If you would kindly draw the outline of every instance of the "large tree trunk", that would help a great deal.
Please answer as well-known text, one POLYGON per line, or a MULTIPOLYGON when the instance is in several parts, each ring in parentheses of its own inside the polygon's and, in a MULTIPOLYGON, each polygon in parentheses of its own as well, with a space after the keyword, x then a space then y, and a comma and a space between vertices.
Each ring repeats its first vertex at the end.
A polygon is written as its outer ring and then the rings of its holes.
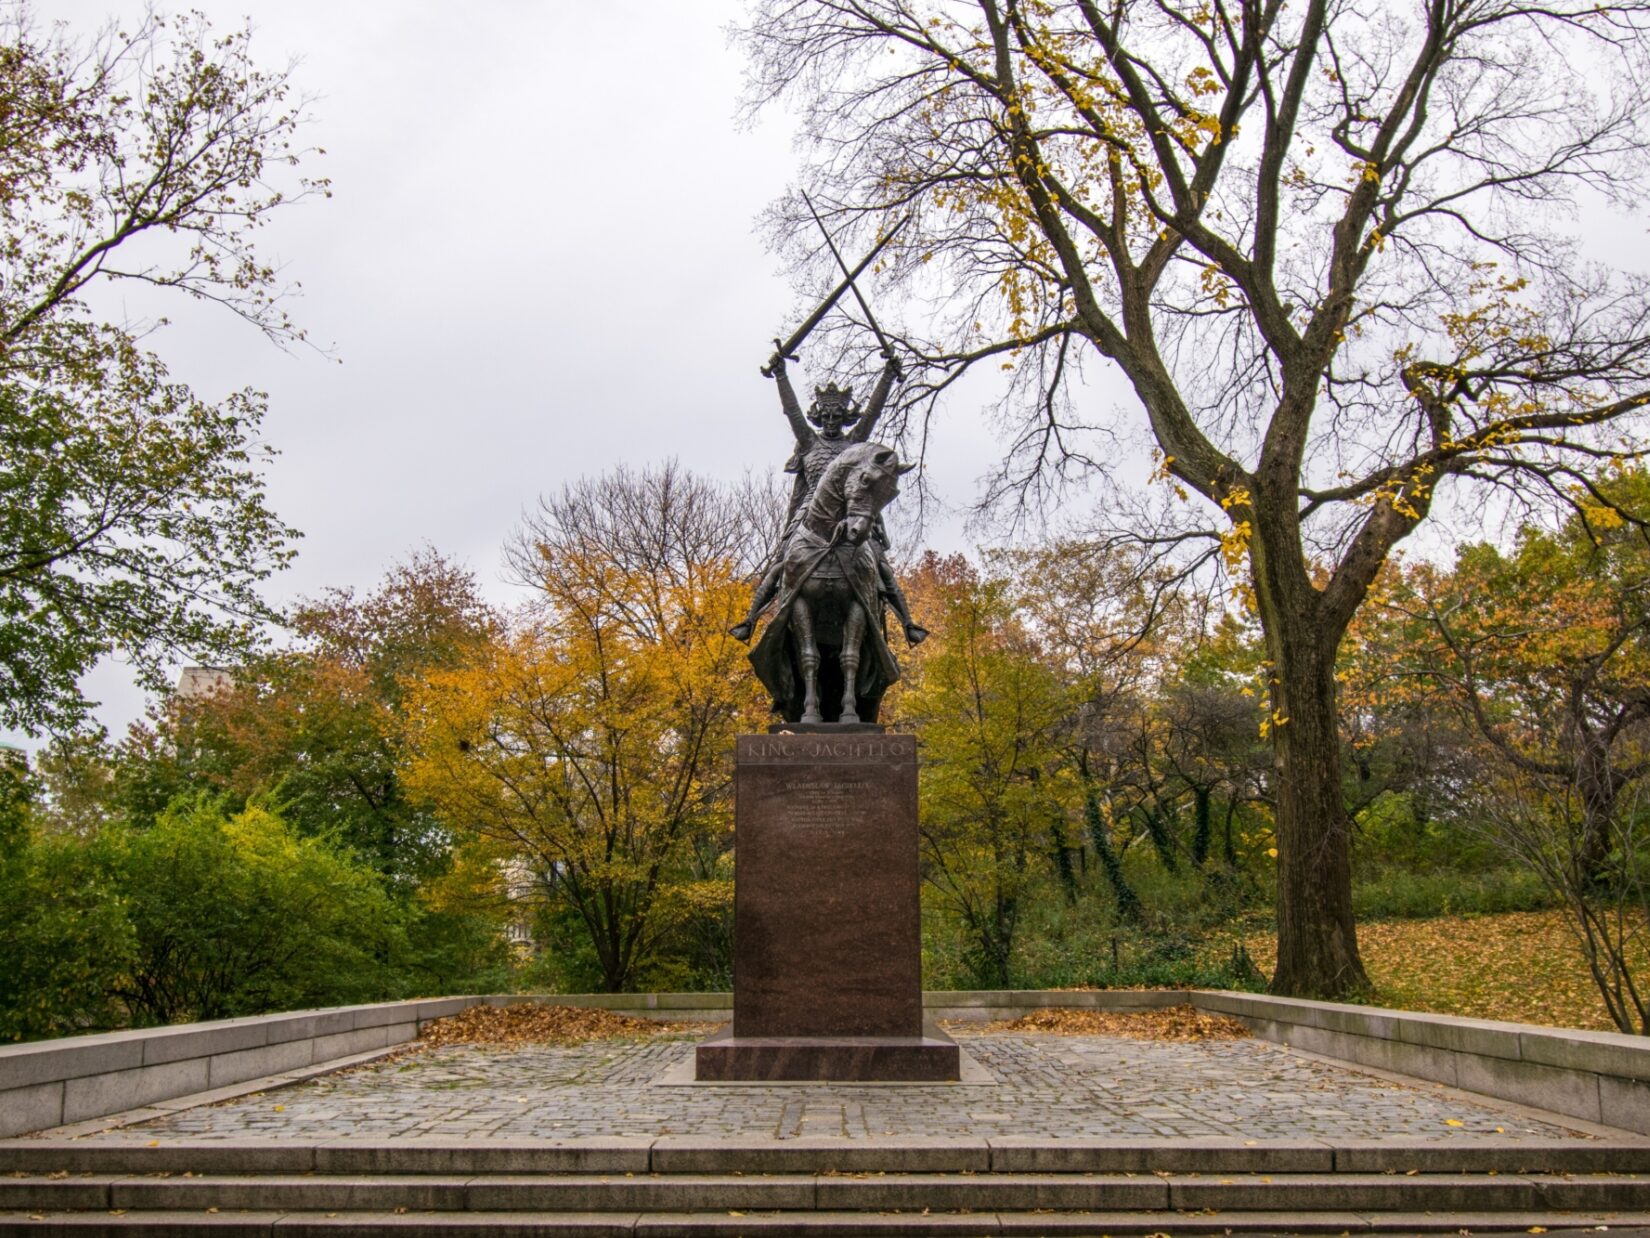
POLYGON ((1587 723, 1585 693, 1573 690, 1569 701, 1570 717, 1565 736, 1573 753, 1574 768, 1573 783, 1580 796, 1582 812, 1581 838, 1573 850, 1573 864, 1577 889, 1585 892, 1599 889, 1611 853, 1615 805, 1625 780, 1613 764, 1610 740, 1587 723))
POLYGON ((1335 659, 1340 634, 1322 613, 1321 595, 1291 563, 1274 575, 1266 570, 1264 554, 1254 558, 1259 609, 1272 667, 1272 736, 1276 819, 1278 954, 1270 991, 1281 996, 1337 998, 1360 994, 1370 987, 1357 947, 1351 895, 1350 819, 1343 802, 1335 659))

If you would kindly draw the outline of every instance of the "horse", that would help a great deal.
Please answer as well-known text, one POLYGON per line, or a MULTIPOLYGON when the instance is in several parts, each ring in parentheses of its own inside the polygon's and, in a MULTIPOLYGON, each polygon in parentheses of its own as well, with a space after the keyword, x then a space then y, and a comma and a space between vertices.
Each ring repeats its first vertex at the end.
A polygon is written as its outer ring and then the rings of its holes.
POLYGON ((870 536, 879 513, 898 493, 898 477, 917 466, 900 463, 894 450, 880 443, 858 443, 847 446, 825 470, 782 550, 781 598, 778 611, 749 658, 785 720, 805 724, 874 722, 883 692, 900 676, 883 630, 877 550, 870 536), (827 700, 839 694, 841 706, 821 708, 822 675, 827 700))

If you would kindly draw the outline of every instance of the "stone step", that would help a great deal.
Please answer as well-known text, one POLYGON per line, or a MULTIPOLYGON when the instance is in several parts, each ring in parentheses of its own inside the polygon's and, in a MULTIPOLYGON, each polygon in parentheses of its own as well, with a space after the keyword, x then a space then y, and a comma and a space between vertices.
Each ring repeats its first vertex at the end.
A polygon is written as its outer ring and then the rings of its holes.
POLYGON ((752 1175, 352 1175, 16 1176, 0 1179, 0 1210, 237 1211, 641 1212, 814 1211, 1164 1211, 1263 1212, 1650 1210, 1650 1176, 1457 1174, 1183 1175, 985 1174, 752 1175))
POLYGON ((924 1238, 928 1235, 1030 1238, 1078 1238, 1083 1235, 1247 1235, 1289 1238, 1293 1235, 1365 1234, 1396 1238, 1406 1235, 1472 1235, 1476 1238, 1518 1238, 1544 1230, 1548 1238, 1578 1238, 1607 1230, 1611 1238, 1650 1238, 1650 1213, 1471 1212, 1313 1212, 1210 1214, 1143 1212, 1050 1213, 1046 1212, 689 1212, 666 1213, 278 1211, 213 1212, 164 1210, 120 1213, 0 1212, 0 1238, 34 1238, 54 1232, 85 1238, 141 1233, 190 1235, 196 1238, 304 1238, 308 1235, 401 1238, 421 1234, 451 1238, 523 1238, 545 1234, 557 1238, 739 1238, 768 1234, 864 1235, 873 1238, 924 1238))
POLYGON ((667 1136, 537 1140, 442 1139, 340 1140, 0 1140, 0 1172, 285 1174, 682 1173, 972 1172, 1029 1173, 1423 1173, 1650 1173, 1650 1139, 1499 1139, 1350 1141, 1201 1139, 1183 1140, 995 1138, 969 1139, 714 1138, 667 1136))

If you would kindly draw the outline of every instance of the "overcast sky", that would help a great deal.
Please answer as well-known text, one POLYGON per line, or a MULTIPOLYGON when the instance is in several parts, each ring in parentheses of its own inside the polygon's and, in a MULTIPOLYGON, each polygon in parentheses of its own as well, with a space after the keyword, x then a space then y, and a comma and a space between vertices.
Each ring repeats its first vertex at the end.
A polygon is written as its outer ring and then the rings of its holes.
MULTIPOLYGON (((791 183, 800 161, 782 112, 752 132, 734 124, 744 68, 726 35, 744 0, 475 0, 459 14, 448 0, 186 0, 222 29, 253 21, 255 60, 268 69, 291 63, 295 87, 311 96, 309 139, 329 152, 305 170, 332 178, 334 196, 276 212, 263 234, 264 252, 304 286, 293 315, 335 359, 301 348, 287 355, 227 313, 174 300, 163 307, 175 322, 154 341, 176 376, 212 397, 246 385, 270 393, 265 439, 282 453, 268 474, 273 509, 305 533, 297 564, 268 590, 278 604, 337 585, 369 589, 390 565, 426 543, 470 566, 495 602, 515 601, 501 574, 500 545, 541 493, 623 462, 650 465, 674 456, 691 469, 730 479, 781 463, 791 445, 772 385, 756 373, 773 336, 794 325, 805 309, 753 227, 757 215, 791 183)), ((952 394, 929 446, 923 477, 936 500, 925 539, 945 550, 967 545, 960 519, 1000 451, 967 386, 952 394)), ((35 12, 88 34, 112 19, 135 24, 146 0, 41 0, 35 12)), ((96 671, 86 685, 114 734, 141 713, 143 702, 118 663, 96 671)), ((1645 265, 1643 222, 1604 217, 1583 232, 1593 257, 1645 265)), ((1137 407, 1113 372, 1088 393, 1099 408, 1137 407)), ((1436 547, 1477 530, 1429 520, 1436 547)), ((815 377, 805 349, 800 378, 815 377)))
MULTIPOLYGON (((277 602, 340 584, 369 588, 390 564, 425 542, 471 566, 495 601, 512 600, 500 573, 500 544, 541 492, 623 462, 656 463, 674 455, 689 468, 729 478, 782 463, 790 442, 772 385, 756 372, 777 332, 796 323, 802 306, 753 228, 757 213, 788 186, 798 162, 783 114, 748 132, 734 123, 743 67, 725 32, 744 10, 738 1, 481 0, 458 13, 450 2, 342 3, 337 0, 188 0, 220 28, 253 20, 255 60, 266 68, 298 60, 292 79, 315 98, 309 138, 328 152, 305 170, 332 178, 333 197, 276 212, 262 242, 304 288, 293 315, 337 361, 301 349, 288 356, 230 315, 173 301, 155 346, 179 378, 213 395, 250 384, 271 396, 264 437, 282 453, 268 475, 273 509, 305 533, 297 564, 270 589, 277 602)), ((991 457, 991 438, 975 418, 960 418, 930 450, 929 483, 941 500, 965 506, 991 457)), ((135 23, 145 7, 139 0, 51 0, 36 12, 87 34, 112 18, 135 23)), ((118 665, 87 681, 116 735, 143 706, 118 665)), ((930 527, 941 543, 958 541, 956 520, 930 527)))

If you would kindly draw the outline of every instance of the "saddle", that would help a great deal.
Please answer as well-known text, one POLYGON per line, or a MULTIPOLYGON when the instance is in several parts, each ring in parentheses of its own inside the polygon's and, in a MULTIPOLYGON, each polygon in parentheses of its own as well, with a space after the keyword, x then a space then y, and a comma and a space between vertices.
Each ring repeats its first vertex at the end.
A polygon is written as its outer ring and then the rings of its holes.
POLYGON ((822 555, 828 544, 800 522, 782 547, 781 554, 783 560, 790 564, 793 554, 804 563, 818 560, 810 575, 813 580, 847 580, 855 573, 863 573, 867 565, 862 558, 871 552, 869 541, 856 547, 841 543, 822 555))

